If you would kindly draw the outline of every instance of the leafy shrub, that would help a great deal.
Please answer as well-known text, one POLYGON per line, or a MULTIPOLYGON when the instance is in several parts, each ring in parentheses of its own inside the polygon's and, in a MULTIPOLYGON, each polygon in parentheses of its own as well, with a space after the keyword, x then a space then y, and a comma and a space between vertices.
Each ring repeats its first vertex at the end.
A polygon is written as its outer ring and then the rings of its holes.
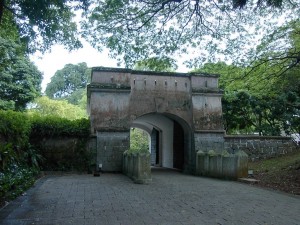
POLYGON ((28 111, 31 113, 36 114, 43 116, 53 116, 57 117, 64 118, 71 120, 83 118, 87 118, 87 115, 86 110, 79 106, 68 103, 68 101, 63 99, 57 100, 51 99, 46 96, 43 96, 39 98, 36 98, 34 102, 32 103, 31 107, 28 111))
POLYGON ((90 124, 89 120, 84 118, 75 120, 70 120, 63 118, 51 116, 44 116, 46 117, 35 115, 31 117, 32 128, 31 126, 31 137, 57 137, 61 136, 68 137, 88 137, 90 133, 90 124))
POLYGON ((18 148, 21 148, 27 145, 30 131, 31 129, 31 125, 26 114, 19 112, 15 112, 10 110, 8 111, 0 110, 0 135, 2 138, 4 142, 9 142, 13 143, 14 146, 18 146, 18 148))
POLYGON ((11 164, 9 168, 2 172, 0 172, 0 200, 6 200, 13 199, 18 196, 25 191, 34 184, 35 180, 35 178, 39 172, 38 169, 34 168, 30 168, 24 165, 12 164, 11 164))
POLYGON ((133 153, 145 153, 149 152, 149 138, 147 133, 140 129, 136 128, 132 129, 131 128, 130 137, 130 148, 128 152, 133 153))

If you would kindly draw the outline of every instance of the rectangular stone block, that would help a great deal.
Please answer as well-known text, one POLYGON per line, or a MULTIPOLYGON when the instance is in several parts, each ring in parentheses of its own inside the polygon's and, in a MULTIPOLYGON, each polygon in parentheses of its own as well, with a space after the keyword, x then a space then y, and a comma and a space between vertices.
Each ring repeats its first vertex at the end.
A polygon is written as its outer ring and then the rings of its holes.
POLYGON ((123 152, 124 152, 129 149, 130 142, 129 141, 129 137, 130 133, 131 132, 127 131, 122 132, 118 131, 119 132, 97 132, 97 164, 102 164, 102 170, 104 171, 108 171, 121 172, 122 170, 123 152))

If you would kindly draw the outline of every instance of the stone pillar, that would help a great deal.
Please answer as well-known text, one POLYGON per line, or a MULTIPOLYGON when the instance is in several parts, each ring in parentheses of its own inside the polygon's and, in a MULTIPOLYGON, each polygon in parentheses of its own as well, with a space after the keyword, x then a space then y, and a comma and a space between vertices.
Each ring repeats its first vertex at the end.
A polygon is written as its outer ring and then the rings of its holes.
POLYGON ((123 153, 127 150, 129 149, 130 143, 130 131, 128 130, 129 131, 107 132, 97 132, 97 165, 102 164, 102 171, 121 172, 122 170, 122 163, 123 153))

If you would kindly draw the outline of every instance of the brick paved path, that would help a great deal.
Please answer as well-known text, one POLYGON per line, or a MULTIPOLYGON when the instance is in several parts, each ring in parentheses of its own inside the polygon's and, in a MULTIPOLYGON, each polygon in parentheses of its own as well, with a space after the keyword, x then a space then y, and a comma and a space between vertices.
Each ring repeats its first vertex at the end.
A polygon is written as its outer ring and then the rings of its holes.
POLYGON ((58 224, 65 225, 69 224, 88 225, 113 225, 117 224, 128 225, 156 224, 163 225, 184 225, 191 224, 204 225, 233 224, 240 225, 244 224, 279 225, 300 225, 300 198, 281 193, 266 190, 231 181, 224 181, 181 174, 177 172, 156 170, 153 174, 153 182, 149 185, 143 185, 133 184, 130 179, 120 174, 102 174, 100 178, 88 175, 47 176, 38 181, 35 187, 29 190, 26 195, 19 198, 0 211, 0 224, 7 225, 23 225, 32 224, 43 225, 48 224, 54 225, 58 224))

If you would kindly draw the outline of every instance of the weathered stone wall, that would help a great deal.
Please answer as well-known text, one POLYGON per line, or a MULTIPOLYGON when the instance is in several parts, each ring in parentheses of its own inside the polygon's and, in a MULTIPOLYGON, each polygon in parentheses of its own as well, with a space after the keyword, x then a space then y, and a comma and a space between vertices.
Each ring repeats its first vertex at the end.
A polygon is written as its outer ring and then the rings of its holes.
POLYGON ((190 86, 190 81, 189 77, 185 75, 179 74, 175 76, 167 76, 170 74, 156 74, 154 73, 146 74, 137 71, 132 74, 131 79, 130 109, 129 111, 132 121, 140 116, 150 113, 167 113, 175 115, 185 120, 189 124, 191 124, 191 118, 189 112, 191 109, 190 86))
POLYGON ((93 170, 92 165, 96 162, 92 162, 95 157, 96 150, 95 141, 96 139, 92 137, 88 139, 83 138, 69 137, 49 137, 41 139, 31 139, 30 142, 39 152, 43 156, 44 160, 42 163, 42 169, 47 170, 67 170, 65 171, 74 170, 78 171, 87 172, 93 170))
POLYGON ((195 131, 203 131, 210 130, 217 131, 215 130, 223 131, 222 109, 221 100, 223 93, 218 87, 218 75, 208 74, 203 74, 200 76, 191 76, 191 87, 193 111, 193 123, 195 131))
POLYGON ((218 75, 208 74, 178 73, 169 73, 129 70, 125 69, 109 68, 99 67, 101 68, 93 68, 91 84, 88 87, 88 102, 93 134, 98 130, 120 130, 129 129, 132 121, 143 115, 151 113, 158 113, 174 115, 182 119, 191 127, 197 131, 208 130, 223 130, 222 110, 221 103, 222 92, 218 87, 218 75))
POLYGON ((296 150, 300 150, 295 144, 289 137, 277 137, 257 136, 241 135, 239 136, 225 136, 224 139, 225 140, 224 144, 225 150, 231 153, 237 152, 237 151, 241 150, 248 154, 249 160, 256 160, 270 158, 282 155, 296 150))
POLYGON ((130 131, 128 130, 129 131, 117 132, 97 132, 97 164, 102 164, 102 170, 105 171, 122 171, 122 163, 123 153, 128 150, 129 150, 130 142, 130 131))
MULTIPOLYGON (((142 123, 148 123, 154 127, 154 123, 147 120, 145 116, 150 115, 154 115, 156 122, 161 116, 169 120, 173 124, 173 120, 179 123, 184 130, 184 168, 192 171, 195 167, 195 146, 201 146, 201 150, 209 150, 214 149, 222 152, 224 139, 222 138, 223 126, 221 100, 222 92, 218 87, 218 75, 208 74, 152 72, 148 71, 137 71, 125 69, 98 67, 100 68, 93 68, 91 83, 88 87, 88 106, 91 123, 91 129, 92 135, 97 135, 97 164, 101 163, 103 166, 103 170, 114 171, 121 171, 121 153, 129 149, 129 141, 123 141, 127 139, 127 135, 120 137, 113 137, 115 132, 125 133, 129 130, 133 123, 141 118, 142 123), (109 147, 108 141, 112 142, 113 147, 109 147)), ((162 149, 160 160, 161 166, 169 167, 173 168, 173 141, 168 137, 166 141, 166 134, 173 135, 173 133, 164 130, 161 143, 162 149)), ((162 122, 156 126, 162 132, 162 122)), ((171 124, 168 128, 172 128, 171 124)))
POLYGON ((224 149, 224 132, 210 132, 206 131, 208 132, 196 132, 194 133, 195 145, 195 151, 197 152, 200 150, 206 152, 210 150, 213 150, 217 152, 218 153, 222 152, 224 149))

